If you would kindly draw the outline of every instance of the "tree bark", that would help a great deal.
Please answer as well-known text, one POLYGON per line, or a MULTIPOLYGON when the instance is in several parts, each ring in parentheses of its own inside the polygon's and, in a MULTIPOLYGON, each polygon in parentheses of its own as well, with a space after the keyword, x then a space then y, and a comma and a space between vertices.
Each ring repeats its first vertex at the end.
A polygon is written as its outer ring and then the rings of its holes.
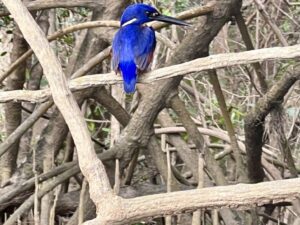
MULTIPOLYGON (((17 139, 13 145, 9 148, 8 152, 1 157, 0 163, 1 175, 0 179, 1 181, 1 185, 4 185, 14 172, 16 168, 17 159, 19 148, 19 143, 20 139, 17 139)), ((5 104, 4 111, 5 109, 5 121, 6 135, 8 136, 21 124, 22 118, 22 108, 21 103, 10 102, 10 103, 5 104)), ((7 81, 7 90, 14 90, 23 89, 23 87, 25 80, 26 63, 25 62, 19 66, 11 75, 7 81)), ((28 46, 20 31, 18 27, 14 30, 13 47, 11 57, 12 62, 17 59, 21 55, 28 49, 28 46)))

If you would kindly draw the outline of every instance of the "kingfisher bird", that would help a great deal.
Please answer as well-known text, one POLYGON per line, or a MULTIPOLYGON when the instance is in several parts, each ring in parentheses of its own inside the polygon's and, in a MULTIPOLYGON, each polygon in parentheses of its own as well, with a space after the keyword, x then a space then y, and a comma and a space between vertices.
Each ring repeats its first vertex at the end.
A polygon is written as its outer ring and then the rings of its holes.
POLYGON ((147 26, 144 24, 155 20, 178 25, 187 26, 190 24, 172 17, 160 14, 155 8, 149 5, 141 3, 129 5, 124 11, 120 23, 120 28, 115 35, 112 44, 112 68, 117 74, 119 71, 123 78, 124 84, 124 89, 126 93, 134 93, 138 75, 147 70, 153 58, 153 54, 156 46, 156 40, 155 33, 152 27, 147 26))

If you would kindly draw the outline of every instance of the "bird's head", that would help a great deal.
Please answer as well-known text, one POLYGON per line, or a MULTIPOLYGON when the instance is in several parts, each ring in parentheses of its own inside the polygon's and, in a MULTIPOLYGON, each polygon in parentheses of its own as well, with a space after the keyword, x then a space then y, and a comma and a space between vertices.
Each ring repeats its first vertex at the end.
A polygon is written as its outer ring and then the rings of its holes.
POLYGON ((164 22, 178 25, 189 26, 189 24, 185 22, 172 17, 166 16, 159 13, 155 8, 151 6, 146 4, 139 3, 137 4, 133 4, 127 7, 123 13, 122 17, 121 18, 121 26, 123 27, 130 24, 134 24, 141 25, 145 23, 150 22, 155 20, 164 22))

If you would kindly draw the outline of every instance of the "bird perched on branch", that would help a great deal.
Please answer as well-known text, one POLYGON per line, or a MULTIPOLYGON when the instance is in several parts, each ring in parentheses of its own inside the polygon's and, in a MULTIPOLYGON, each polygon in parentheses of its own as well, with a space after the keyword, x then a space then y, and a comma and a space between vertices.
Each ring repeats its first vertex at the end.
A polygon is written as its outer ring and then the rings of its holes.
POLYGON ((145 72, 152 61, 156 43, 155 33, 152 27, 149 27, 144 24, 155 20, 178 25, 188 26, 190 24, 172 17, 166 16, 161 14, 154 8, 149 5, 139 3, 128 6, 125 10, 121 18, 121 26, 113 39, 112 50, 112 68, 116 73, 120 72, 124 81, 124 89, 126 93, 134 93, 136 84, 137 77, 140 73, 145 72))

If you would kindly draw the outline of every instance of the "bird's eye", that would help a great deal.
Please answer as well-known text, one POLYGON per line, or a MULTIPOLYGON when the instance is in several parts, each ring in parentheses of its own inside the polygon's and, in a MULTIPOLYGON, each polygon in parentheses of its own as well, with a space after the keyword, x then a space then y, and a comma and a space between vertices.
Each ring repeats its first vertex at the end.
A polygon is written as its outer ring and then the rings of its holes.
POLYGON ((159 15, 159 13, 158 12, 154 12, 150 15, 153 17, 155 17, 159 15))
POLYGON ((147 14, 145 15, 150 15, 150 12, 148 11, 144 12, 147 14))

